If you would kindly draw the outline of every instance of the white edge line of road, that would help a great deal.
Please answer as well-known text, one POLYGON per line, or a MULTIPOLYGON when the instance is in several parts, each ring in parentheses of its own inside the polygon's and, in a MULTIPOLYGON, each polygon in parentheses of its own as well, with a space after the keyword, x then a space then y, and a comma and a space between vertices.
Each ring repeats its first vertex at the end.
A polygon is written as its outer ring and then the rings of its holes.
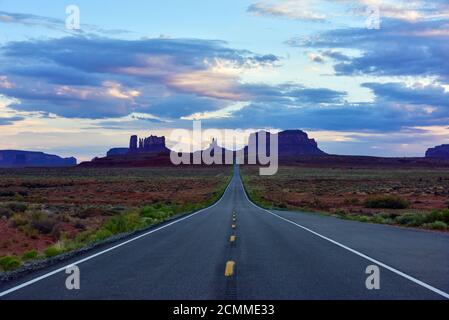
POLYGON ((382 267, 410 281, 431 291, 449 300, 449 294, 422 281, 411 276, 388 265, 366 255, 345 245, 318 233, 306 227, 292 221, 270 211, 259 206, 250 200, 243 185, 243 182, 241 181, 243 192, 246 198, 251 204, 257 208, 266 212, 280 219, 315 235, 342 248, 363 258, 372 262, 377 265, 382 267))
POLYGON ((140 235, 118 244, 114 246, 82 259, 55 270, 33 279, 11 288, 0 293, 0 297, 2 297, 38 282, 61 272, 73 266, 76 266, 104 254, 126 245, 130 243, 166 228, 185 220, 193 217, 205 211, 213 208, 219 204, 222 200, 226 194, 232 183, 235 177, 233 176, 220 199, 210 206, 193 213, 157 228, 140 235))

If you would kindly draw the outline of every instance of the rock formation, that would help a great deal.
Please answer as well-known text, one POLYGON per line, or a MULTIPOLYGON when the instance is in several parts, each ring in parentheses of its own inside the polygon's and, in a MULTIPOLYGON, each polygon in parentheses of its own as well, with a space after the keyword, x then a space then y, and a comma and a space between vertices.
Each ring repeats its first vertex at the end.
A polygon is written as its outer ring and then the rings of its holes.
POLYGON ((125 155, 129 153, 130 151, 130 149, 128 148, 111 148, 107 153, 107 157, 122 155, 125 155))
POLYGON ((308 155, 326 155, 326 153, 319 149, 317 143, 314 139, 309 139, 308 134, 300 130, 288 130, 278 133, 279 149, 279 154, 285 156, 308 155))
MULTIPOLYGON (((300 130, 289 130, 278 133, 278 153, 280 158, 292 157, 299 156, 307 155, 311 156, 322 155, 326 155, 326 153, 319 149, 317 144, 314 139, 309 139, 308 134, 300 130)), ((259 149, 258 141, 259 139, 259 135, 264 132, 262 131, 250 135, 249 144, 253 146, 253 149, 249 151, 257 152, 259 149)), ((265 132, 266 136, 266 154, 270 155, 269 154, 270 146, 270 142, 272 134, 265 132)), ((246 147, 244 151, 248 152, 248 147, 246 147)))
POLYGON ((445 144, 443 145, 437 146, 433 148, 429 148, 426 153, 426 158, 441 159, 445 159, 449 160, 449 144, 445 144))
POLYGON ((165 137, 151 136, 147 138, 143 138, 139 139, 137 135, 130 136, 129 148, 114 148, 110 149, 107 153, 107 157, 118 156, 140 153, 167 153, 171 151, 166 147, 165 137))
POLYGON ((138 136, 136 135, 132 135, 134 136, 131 136, 130 140, 130 144, 129 149, 131 152, 136 151, 138 147, 138 136))
POLYGON ((0 152, 0 167, 7 168, 35 167, 65 167, 76 166, 77 161, 74 157, 66 158, 62 158, 58 156, 54 155, 46 154, 42 152, 35 152, 15 150, 4 150, 0 152))
MULTIPOLYGON (((151 137, 140 139, 139 142, 138 152, 152 153, 169 151, 170 150, 166 148, 165 137, 149 136, 151 137)), ((131 141, 133 141, 134 135, 132 138, 131 136, 131 141)))
MULTIPOLYGON (((429 149, 425 158, 390 158, 359 156, 350 156, 330 155, 320 150, 315 140, 308 137, 307 133, 300 130, 289 130, 278 133, 279 163, 286 165, 294 165, 327 167, 331 166, 344 167, 359 167, 370 168, 377 167, 381 168, 386 167, 396 168, 411 167, 440 167, 449 168, 449 144, 429 149)), ((139 140, 136 135, 130 138, 130 148, 119 148, 111 149, 107 157, 95 159, 89 162, 83 163, 79 166, 86 167, 164 167, 173 165, 170 158, 170 151, 165 145, 165 137, 151 137, 139 140), (135 152, 130 152, 131 148, 135 152)), ((195 156, 201 156, 205 153, 213 155, 220 150, 225 158, 226 149, 220 146, 215 138, 207 149, 188 154, 192 164, 195 156)), ((245 158, 244 163, 248 163, 249 149, 247 145, 243 150, 245 158)), ((269 149, 272 134, 267 134, 267 151, 269 149)), ((242 150, 238 152, 231 152, 234 159, 241 156, 242 150)), ((261 132, 251 134, 250 139, 254 140, 261 132)))

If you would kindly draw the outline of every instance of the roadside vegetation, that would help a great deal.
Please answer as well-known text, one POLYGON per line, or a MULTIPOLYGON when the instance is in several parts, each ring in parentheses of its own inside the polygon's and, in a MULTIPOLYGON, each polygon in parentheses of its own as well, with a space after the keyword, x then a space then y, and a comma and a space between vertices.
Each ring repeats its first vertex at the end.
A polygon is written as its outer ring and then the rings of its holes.
POLYGON ((241 171, 245 186, 252 200, 260 206, 271 209, 313 212, 332 215, 339 218, 364 222, 376 223, 443 231, 449 231, 449 171, 438 169, 410 169, 406 170, 386 168, 357 169, 351 168, 327 168, 281 167, 277 176, 264 177, 257 174, 257 168, 246 166, 241 171))
POLYGON ((111 169, 77 170, 70 169, 36 170, 6 171, 0 182, 0 271, 11 271, 26 263, 41 259, 50 258, 106 240, 114 236, 141 230, 163 222, 177 215, 192 212, 208 206, 217 200, 222 194, 231 177, 231 168, 226 167, 208 168, 111 169))

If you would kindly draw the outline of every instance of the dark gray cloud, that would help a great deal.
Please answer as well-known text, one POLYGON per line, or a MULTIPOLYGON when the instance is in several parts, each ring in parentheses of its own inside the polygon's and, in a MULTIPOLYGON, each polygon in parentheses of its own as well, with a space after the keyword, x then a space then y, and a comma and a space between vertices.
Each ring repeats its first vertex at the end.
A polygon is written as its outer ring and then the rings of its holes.
POLYGON ((255 102, 283 104, 287 106, 297 106, 311 105, 316 106, 320 104, 339 104, 344 103, 347 93, 324 88, 308 88, 301 85, 285 83, 287 84, 274 85, 258 84, 246 84, 238 87, 238 92, 249 97, 248 100, 255 102))
POLYGON ((30 65, 26 66, 20 65, 6 66, 3 71, 7 75, 32 79, 33 77, 37 82, 40 79, 45 79, 49 84, 64 85, 100 85, 102 80, 100 75, 97 75, 93 73, 87 73, 73 68, 55 65, 56 64, 44 64, 40 65, 30 65))
POLYGON ((278 60, 274 55, 256 55, 248 51, 228 48, 226 42, 213 40, 183 39, 120 40, 100 37, 66 37, 60 39, 33 41, 12 42, 3 47, 4 56, 39 62, 43 61, 65 67, 70 67, 88 73, 98 73, 131 75, 138 79, 143 80, 160 77, 164 70, 166 74, 174 72, 206 70, 208 66, 204 64, 204 60, 225 59, 240 65, 255 63, 272 63, 278 60), (131 68, 154 68, 153 72, 143 73, 144 70, 135 70, 131 68))
POLYGON ((351 60, 350 57, 340 52, 332 50, 326 50, 322 52, 322 56, 330 58, 341 62, 345 61, 349 61, 351 60))
POLYGON ((231 119, 207 121, 210 126, 247 128, 260 127, 269 127, 287 129, 301 128, 312 130, 344 130, 379 131, 389 131, 396 130, 402 126, 396 121, 393 112, 379 109, 372 105, 367 104, 347 105, 336 107, 319 108, 310 106, 299 108, 292 108, 277 104, 260 104, 252 104, 233 114, 231 119))
POLYGON ((417 87, 408 87, 402 83, 367 83, 362 86, 372 89, 376 97, 375 101, 368 103, 348 103, 343 100, 344 94, 336 92, 329 92, 326 99, 326 94, 319 93, 324 89, 317 89, 312 96, 312 101, 317 101, 315 95, 322 98, 322 102, 336 99, 335 103, 319 105, 315 103, 293 104, 287 104, 280 100, 260 100, 234 113, 230 119, 221 119, 208 121, 210 126, 247 128, 256 127, 271 127, 287 129, 300 128, 315 130, 384 132, 393 132, 420 126, 446 126, 449 122, 449 94, 442 88, 436 85, 417 87))
POLYGON ((175 119, 191 115, 196 113, 219 110, 231 103, 231 101, 215 99, 204 97, 198 97, 193 95, 179 94, 167 98, 163 98, 155 100, 150 107, 140 110, 140 112, 145 112, 163 117, 175 119))
POLYGON ((334 67, 338 75, 348 75, 405 76, 435 76, 445 81, 449 80, 449 28, 449 20, 447 19, 412 22, 390 19, 384 19, 381 30, 372 30, 364 28, 348 28, 329 31, 308 39, 293 38, 286 42, 290 45, 310 48, 327 49, 323 54, 334 58, 337 62, 334 67), (361 56, 349 58, 334 49, 356 49, 362 52, 361 56))
POLYGON ((3 125, 9 125, 15 122, 24 120, 24 118, 19 116, 14 116, 16 117, 0 117, 0 126, 3 125))
MULTIPOLYGON (((0 74, 14 85, 0 86, 0 93, 21 101, 10 106, 14 109, 24 111, 40 111, 70 118, 101 118, 126 116, 134 112, 147 112, 161 117, 176 118, 193 114, 197 112, 212 111, 225 107, 230 102, 218 94, 218 98, 208 93, 207 85, 215 85, 213 78, 207 79, 209 69, 219 60, 228 62, 237 67, 246 68, 276 63, 279 59, 273 55, 259 55, 248 51, 229 48, 225 42, 213 40, 179 39, 120 40, 102 37, 82 36, 45 40, 10 42, 0 48, 1 58, 0 74), (205 73, 206 79, 197 86, 196 90, 192 90, 188 83, 201 80, 205 73)), ((223 91, 238 91, 239 83, 237 78, 228 78, 223 86, 223 91)))
MULTIPOLYGON (((200 112, 215 111, 225 107, 234 101, 224 98, 217 99, 208 95, 206 88, 203 96, 200 92, 189 92, 190 88, 177 87, 172 78, 184 74, 189 75, 208 71, 209 67, 205 60, 223 59, 241 67, 276 63, 279 59, 273 55, 257 55, 247 51, 228 48, 224 42, 192 39, 155 39, 131 41, 93 37, 70 37, 61 39, 17 42, 10 43, 2 48, 3 59, 10 62, 0 69, 15 86, 7 88, 0 88, 0 93, 19 99, 22 103, 10 105, 14 109, 24 111, 41 111, 71 118, 104 118, 125 116, 133 112, 146 113, 160 117, 176 119, 200 112), (126 95, 131 95, 133 91, 139 91, 138 95, 124 99, 126 95), (123 95, 120 99, 116 98, 118 94, 123 95)), ((261 84, 242 84, 236 79, 230 79, 227 90, 241 100, 250 100, 254 102, 273 103, 295 106, 343 103, 346 93, 323 88, 307 88, 294 84, 269 85, 261 84)), ((215 84, 206 82, 205 86, 215 84)))
MULTIPOLYGON (((237 77, 213 73, 210 69, 216 61, 225 61, 238 68, 276 64, 280 59, 273 55, 261 55, 231 48, 224 41, 191 39, 158 39, 122 40, 93 36, 79 36, 54 39, 11 42, 0 48, 0 73, 3 82, 0 86, 0 94, 20 100, 20 104, 11 104, 11 108, 23 111, 36 111, 71 118, 88 118, 93 119, 116 118, 138 113, 153 115, 159 123, 197 113, 219 110, 237 101, 248 101, 251 105, 234 113, 229 119, 207 120, 208 125, 240 128, 251 127, 305 128, 321 130, 362 130, 388 132, 408 127, 427 125, 443 125, 448 122, 448 95, 441 86, 410 87, 396 83, 367 83, 362 86, 372 90, 376 98, 372 103, 347 103, 347 93, 324 88, 308 88, 298 84, 288 83, 275 85, 242 83, 237 77)), ((442 57, 447 45, 443 33, 434 33, 438 26, 445 26, 439 21, 413 24, 389 20, 381 30, 349 29, 330 31, 315 39, 306 41, 292 40, 289 44, 318 49, 323 57, 332 59, 339 74, 407 75, 429 75, 445 77, 448 64, 442 57), (345 48, 362 50, 361 57, 349 56, 340 50, 345 48)))
POLYGON ((406 104, 431 106, 444 109, 449 113, 449 93, 442 87, 437 85, 417 86, 412 87, 399 83, 366 83, 361 86, 371 89, 379 100, 384 101, 388 101, 406 104))

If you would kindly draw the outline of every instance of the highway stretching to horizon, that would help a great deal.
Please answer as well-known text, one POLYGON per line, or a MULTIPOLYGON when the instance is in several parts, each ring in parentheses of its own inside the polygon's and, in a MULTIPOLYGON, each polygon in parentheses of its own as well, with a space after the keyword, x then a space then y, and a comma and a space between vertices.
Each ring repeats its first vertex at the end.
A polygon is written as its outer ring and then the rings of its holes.
POLYGON ((444 233, 348 221, 322 215, 284 211, 268 211, 253 204, 247 197, 237 168, 230 183, 221 199, 211 207, 166 223, 130 238, 87 253, 49 268, 35 272, 13 282, 0 285, 0 299, 53 300, 92 299, 205 300, 352 299, 449 299, 449 235, 444 233), (68 290, 65 285, 67 275, 64 268, 74 264, 80 268, 81 290, 68 290), (380 289, 368 290, 365 283, 368 276, 366 268, 373 265, 380 268, 380 289))

